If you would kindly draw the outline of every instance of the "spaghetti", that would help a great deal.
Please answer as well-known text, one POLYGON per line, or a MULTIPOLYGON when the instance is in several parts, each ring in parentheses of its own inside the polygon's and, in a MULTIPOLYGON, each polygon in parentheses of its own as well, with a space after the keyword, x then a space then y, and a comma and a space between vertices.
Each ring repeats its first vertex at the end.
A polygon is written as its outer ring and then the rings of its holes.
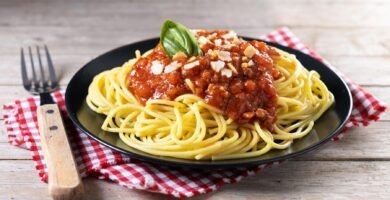
MULTIPOLYGON (((259 107, 256 111, 263 111, 271 116, 266 118, 263 113, 252 112, 247 119, 234 118, 227 114, 227 108, 215 106, 215 104, 208 102, 206 97, 196 93, 196 83, 189 78, 182 80, 182 84, 186 85, 183 90, 171 99, 164 96, 156 98, 147 98, 142 101, 139 95, 129 88, 129 74, 135 73, 135 69, 142 59, 150 57, 156 50, 151 50, 141 55, 139 51, 136 52, 136 58, 128 61, 121 66, 98 74, 91 83, 86 100, 88 105, 93 111, 106 115, 102 128, 104 131, 118 133, 122 141, 133 148, 155 155, 187 159, 205 160, 209 159, 216 160, 245 158, 263 155, 272 149, 287 149, 295 139, 302 138, 310 132, 315 122, 333 103, 334 98, 320 78, 318 72, 306 70, 294 55, 275 49, 278 55, 272 57, 272 66, 278 73, 272 84, 276 91, 275 112, 275 118, 272 119, 270 107, 259 107), (270 122, 270 127, 265 126, 266 122, 270 122)), ((232 78, 243 71, 231 64, 224 69, 234 68, 232 78)), ((175 70, 184 70, 186 65, 177 65, 175 70)), ((160 72, 160 65, 154 65, 155 69, 150 70, 160 72)), ((186 63, 193 63, 195 58, 186 59, 186 63)), ((215 38, 211 44, 220 43, 215 38)), ((163 63, 163 70, 166 70, 168 65, 163 63)), ((153 64, 148 64, 148 69, 153 68, 153 64)), ((224 32, 223 36, 232 32, 224 32)), ((244 110, 242 117, 248 112, 244 110)), ((206 52, 203 44, 202 51, 206 52)), ((198 41, 200 36, 196 34, 198 41)))

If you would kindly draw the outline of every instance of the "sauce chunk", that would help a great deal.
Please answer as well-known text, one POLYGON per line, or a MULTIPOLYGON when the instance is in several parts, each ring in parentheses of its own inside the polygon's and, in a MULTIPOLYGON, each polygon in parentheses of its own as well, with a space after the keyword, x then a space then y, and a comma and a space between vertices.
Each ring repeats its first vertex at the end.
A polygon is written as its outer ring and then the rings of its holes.
POLYGON ((127 82, 128 88, 139 100, 143 105, 149 99, 167 99, 172 100, 183 94, 192 93, 204 99, 207 103, 224 111, 225 115, 232 119, 238 123, 246 123, 258 121, 262 127, 271 131, 276 118, 277 94, 273 82, 281 76, 279 72, 274 67, 273 60, 279 56, 276 50, 262 42, 258 41, 252 41, 248 42, 238 38, 234 32, 230 31, 210 31, 201 30, 194 33, 204 54, 204 56, 189 57, 179 53, 171 59, 164 52, 160 44, 156 46, 150 54, 139 59, 134 65, 127 78, 127 82))

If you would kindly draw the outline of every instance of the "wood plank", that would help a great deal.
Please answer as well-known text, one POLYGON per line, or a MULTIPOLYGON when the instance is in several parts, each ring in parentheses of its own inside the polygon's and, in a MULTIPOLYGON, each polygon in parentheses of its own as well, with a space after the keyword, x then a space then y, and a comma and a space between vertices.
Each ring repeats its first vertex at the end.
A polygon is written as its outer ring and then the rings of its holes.
POLYGON ((238 199, 243 197, 250 199, 346 199, 371 199, 373 198, 386 199, 390 196, 390 190, 387 188, 390 183, 388 166, 389 162, 290 162, 279 167, 266 170, 258 176, 251 177, 238 184, 228 185, 215 193, 210 195, 210 199, 220 200, 227 199, 238 199))
POLYGON ((324 0, 313 2, 306 0, 300 0, 292 2, 287 0, 273 1, 253 1, 249 0, 239 1, 230 0, 226 1, 219 0, 211 2, 205 1, 178 2, 172 0, 161 3, 157 1, 118 1, 107 3, 107 1, 90 1, 76 2, 60 1, 50 2, 42 0, 28 2, 17 0, 18 1, 1 2, 0 25, 4 26, 27 25, 39 26, 43 25, 62 26, 107 26, 116 21, 122 21, 131 26, 137 27, 141 26, 152 27, 166 18, 179 19, 184 23, 202 28, 206 23, 210 27, 220 27, 221 23, 231 26, 248 26, 260 24, 264 26, 276 26, 280 25, 326 27, 341 27, 345 28, 356 27, 390 27, 387 14, 390 7, 389 2, 384 0, 373 3, 369 1, 345 1, 324 0))
MULTIPOLYGON (((156 18, 152 27, 142 26, 136 28, 123 23, 127 21, 112 22, 103 28, 100 26, 96 27, 86 26, 77 27, 61 26, 9 26, 1 28, 0 39, 2 46, 0 53, 4 54, 19 55, 20 51, 20 47, 40 43, 46 43, 50 48, 53 55, 83 55, 96 56, 113 48, 136 41, 158 36, 160 31, 161 21, 156 18)), ((294 27, 284 23, 283 26, 289 26, 294 33, 305 43, 321 55, 325 57, 334 56, 359 56, 363 57, 372 56, 390 56, 390 27, 367 29, 368 28, 345 29, 336 28, 334 29, 324 28, 294 27)), ((241 35, 256 37, 267 33, 282 25, 277 25, 273 27, 263 27, 261 23, 255 24, 249 27, 243 26, 232 26, 228 24, 224 24, 213 26, 206 23, 198 27, 188 23, 188 27, 195 28, 228 29, 232 29, 241 35)))
MULTIPOLYGON (((23 199, 40 200, 51 199, 48 194, 47 184, 40 181, 37 172, 34 170, 33 161, 17 161, 13 160, 11 161, 0 161, 0 199, 23 199)), ((85 199, 130 199, 134 199, 145 198, 155 196, 164 196, 146 192, 129 190, 114 183, 93 178, 84 179, 86 194, 85 199)))
MULTIPOLYGON (((194 199, 202 199, 206 198, 215 200, 230 199, 280 199, 284 198, 291 199, 381 199, 387 199, 390 195, 390 162, 386 161, 370 162, 346 162, 342 161, 338 162, 324 161, 319 162, 307 161, 291 161, 276 167, 268 168, 258 175, 246 178, 239 183, 225 186, 216 192, 199 196, 194 199)), ((47 192, 47 185, 40 182, 36 173, 33 168, 31 161, 0 161, 0 199, 23 199, 40 200, 49 199, 47 192)), ((146 192, 127 189, 113 183, 92 178, 85 179, 86 193, 86 199, 94 199, 98 200, 109 199, 169 199, 165 196, 146 192)))
POLYGON ((381 76, 381 74, 390 74, 390 69, 387 64, 390 63, 390 56, 383 57, 379 57, 343 56, 338 56, 334 57, 330 56, 325 58, 334 66, 342 72, 348 77, 355 81, 357 83, 361 85, 377 85, 385 86, 383 85, 390 86, 390 79, 386 76, 381 76))
POLYGON ((31 152, 25 149, 20 148, 9 144, 8 143, 0 142, 0 148, 2 149, 0 152, 0 160, 31 160, 31 152))

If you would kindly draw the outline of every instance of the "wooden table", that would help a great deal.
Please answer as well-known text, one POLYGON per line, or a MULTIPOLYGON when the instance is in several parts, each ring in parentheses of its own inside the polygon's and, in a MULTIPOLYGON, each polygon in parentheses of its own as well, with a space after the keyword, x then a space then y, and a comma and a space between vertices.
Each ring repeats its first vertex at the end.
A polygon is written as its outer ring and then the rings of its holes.
MULTIPOLYGON (((167 18, 175 19, 193 28, 216 28, 235 29, 240 35, 257 36, 281 26, 288 26, 306 43, 357 82, 386 102, 390 103, 390 0, 347 0, 343 1, 329 0, 312 1, 306 0, 233 1, 161 1, 82 1, 49 1, 43 0, 33 1, 9 0, 0 2, 0 103, 3 104, 14 99, 28 96, 21 86, 20 69, 20 47, 38 43, 46 43, 50 48, 61 79, 61 86, 65 88, 71 76, 85 63, 96 56, 117 46, 158 35, 163 21, 167 18)), ((390 199, 390 114, 385 114, 380 121, 364 128, 354 128, 339 142, 330 142, 317 151, 245 179, 239 183, 225 186, 216 192, 197 198, 220 199, 366 199, 390 199)), ((0 199, 49 199, 47 192, 47 185, 40 181, 28 151, 7 144, 6 132, 1 124, 0 147, 0 199)), ((112 183, 88 177, 85 181, 87 199, 160 199, 166 196, 128 189, 112 183)))

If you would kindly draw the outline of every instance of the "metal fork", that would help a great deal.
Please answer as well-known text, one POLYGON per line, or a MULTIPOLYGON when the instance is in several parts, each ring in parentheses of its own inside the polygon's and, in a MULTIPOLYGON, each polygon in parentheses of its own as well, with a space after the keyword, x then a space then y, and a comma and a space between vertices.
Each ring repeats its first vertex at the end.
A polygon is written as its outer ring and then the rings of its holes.
POLYGON ((36 51, 39 68, 39 75, 37 75, 33 55, 32 48, 28 46, 28 52, 30 59, 31 78, 28 77, 27 68, 23 47, 21 50, 21 70, 23 85, 23 87, 33 95, 40 95, 40 105, 37 109, 37 114, 41 143, 45 161, 48 168, 48 172, 49 194, 55 199, 72 199, 81 198, 83 191, 83 187, 71 149, 65 130, 58 105, 54 101, 50 94, 54 91, 58 89, 58 82, 55 73, 53 63, 46 45, 45 44, 44 49, 47 61, 48 78, 45 78, 45 69, 41 58, 40 47, 36 45, 36 51))

